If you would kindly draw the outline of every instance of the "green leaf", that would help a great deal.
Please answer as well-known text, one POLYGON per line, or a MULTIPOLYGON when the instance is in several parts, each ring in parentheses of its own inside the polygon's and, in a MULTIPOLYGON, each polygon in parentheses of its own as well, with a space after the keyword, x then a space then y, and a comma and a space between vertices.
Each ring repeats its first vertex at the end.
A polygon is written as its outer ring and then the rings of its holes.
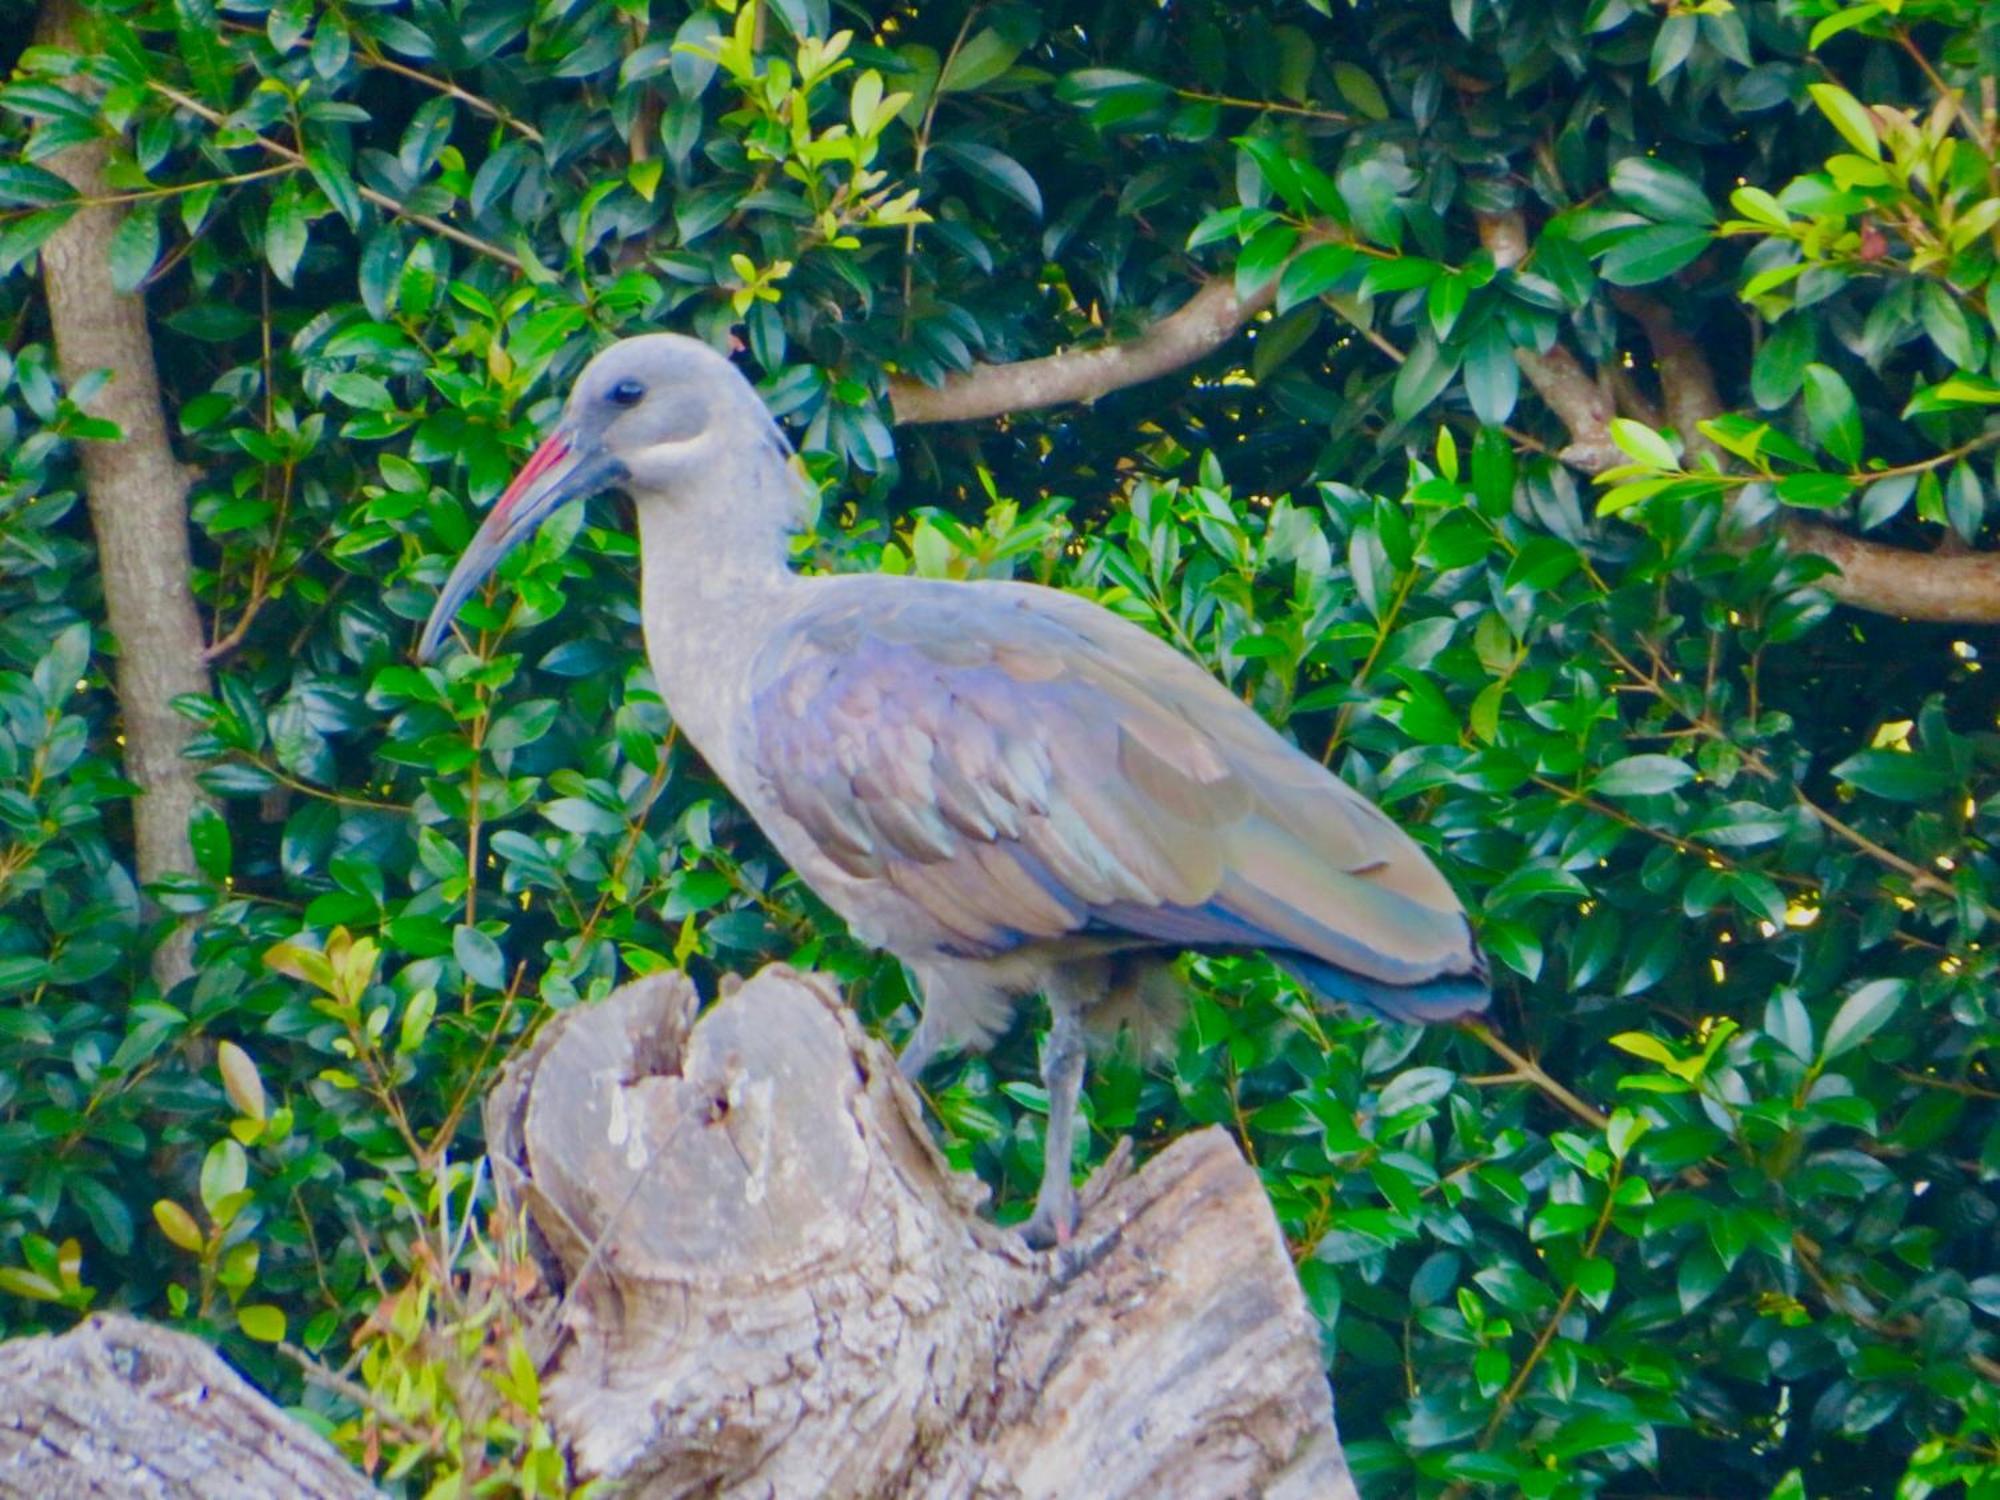
POLYGON ((1386 120, 1389 115, 1389 106, 1380 89, 1366 70, 1347 60, 1337 60, 1330 66, 1334 82, 1342 97, 1358 112, 1372 120, 1386 120))
POLYGON ((1419 334, 1397 374, 1392 390, 1392 409, 1398 422, 1407 422, 1424 409, 1448 386, 1457 369, 1458 351, 1442 346, 1425 330, 1419 334))
POLYGON ((1881 145, 1871 117, 1864 106, 1844 89, 1834 84, 1816 83, 1808 86, 1810 96, 1847 142, 1870 159, 1880 161, 1882 156, 1881 145))
POLYGON ((137 207, 125 214, 112 235, 108 248, 108 256, 114 288, 122 292, 134 292, 142 286, 157 260, 160 246, 160 230, 157 206, 149 204, 137 207))
POLYGON ((1010 41, 994 28, 988 27, 976 33, 950 57, 945 65, 937 86, 938 93, 972 92, 1001 76, 1010 68, 1023 49, 1021 44, 1010 41))
POLYGON ((1859 408, 1847 383, 1837 372, 1824 364, 1810 363, 1804 371, 1805 405, 1809 427, 1816 442, 1837 460, 1851 469, 1858 466, 1862 455, 1862 430, 1859 408))
POLYGON ((203 1247, 203 1236, 193 1217, 178 1203, 169 1199, 155 1200, 152 1210, 154 1218, 163 1235, 175 1246, 190 1253, 199 1254, 203 1247))
MULTIPOLYGON (((1830 12, 1817 22, 1808 36, 1807 50, 1817 52, 1830 38, 1847 30, 1866 25, 1882 16, 1885 6, 1877 3, 1858 3, 1830 12)), ((1779 1491, 1774 1491, 1771 1500, 1806 1500, 1804 1488, 1800 1485, 1795 1496, 1784 1493, 1782 1484, 1779 1491)), ((1789 1483, 1797 1480, 1798 1470, 1786 1477, 1789 1483)), ((1895 8, 1900 9, 1900 0, 1895 8)))
POLYGON ((226 1138, 215 1143, 205 1155, 200 1173, 199 1188, 201 1200, 211 1217, 219 1223, 232 1216, 224 1212, 225 1202, 243 1191, 247 1182, 248 1160, 241 1146, 233 1139, 226 1138))
POLYGON ((943 141, 934 146, 936 153, 954 161, 975 178, 1016 201, 1038 218, 1043 214, 1043 199, 1039 188, 1031 175, 1017 160, 996 148, 970 141, 943 141))
POLYGON ((287 177, 275 193, 267 210, 264 240, 265 257, 274 275, 284 286, 291 286, 308 240, 308 227, 302 204, 293 179, 287 177))
POLYGON ((229 103, 233 78, 230 55, 224 43, 220 20, 209 0, 175 0, 172 7, 177 34, 179 55, 195 84, 197 92, 210 104, 224 107, 229 103))
POLYGON ((1679 458, 1664 438, 1643 424, 1629 418, 1612 418, 1609 424, 1609 432, 1615 444, 1638 464, 1654 469, 1678 471, 1680 466, 1679 458))
POLYGON ((1432 282, 1425 302, 1433 331, 1441 339, 1450 338, 1469 296, 1468 278, 1455 273, 1450 273, 1441 276, 1432 282))
POLYGON ((1782 503, 1797 507, 1817 509, 1830 509, 1843 504, 1852 491, 1852 483, 1846 475, 1824 472, 1804 472, 1785 475, 1776 486, 1777 496, 1782 503))
POLYGON ((304 154, 308 170, 328 201, 352 229, 360 229, 363 201, 348 169, 322 146, 306 150, 304 154))
POLYGON ((1919 315, 1923 329, 1933 344, 1946 359, 1962 368, 1977 365, 1981 356, 1973 325, 1956 298, 1948 288, 1938 282, 1926 280, 1918 288, 1919 315))
POLYGON ((1474 493, 1481 512, 1490 517, 1504 516, 1511 510, 1516 476, 1516 464, 1511 440, 1499 427, 1483 426, 1476 437, 1472 449, 1471 474, 1474 493))
POLYGON ((1354 225, 1373 243, 1391 249, 1400 249, 1402 228, 1400 193, 1404 185, 1407 169, 1379 155, 1371 155, 1348 162, 1337 175, 1338 190, 1354 225))
POLYGON ((1378 1113, 1382 1116, 1394 1116, 1406 1111, 1429 1107, 1449 1093, 1456 1079, 1454 1072, 1441 1067, 1427 1066, 1409 1069, 1399 1074, 1382 1090, 1377 1102, 1378 1113))
POLYGON ((1297 242, 1300 231, 1285 223, 1272 223, 1258 231, 1244 247, 1239 257, 1235 274, 1236 293, 1240 301, 1252 297, 1278 275, 1297 242))
POLYGON ((0 1290, 14 1296, 33 1301, 58 1302, 63 1298, 63 1291, 57 1284, 33 1272, 10 1266, 0 1266, 0 1290))
POLYGON ((1864 984, 1844 1000, 1827 1029, 1821 1050, 1821 1061, 1830 1061, 1859 1046, 1883 1027, 1895 1014, 1908 992, 1908 982, 1900 979, 1881 979, 1864 984))
POLYGON ((1507 421, 1513 412, 1519 393, 1520 370, 1504 324, 1496 318, 1486 323, 1472 339, 1465 352, 1462 376, 1468 400, 1476 416, 1490 430, 1507 421))
POLYGON ((1544 951, 1535 929, 1527 923, 1508 919, 1497 919, 1486 922, 1481 931, 1482 943, 1492 957, 1531 983, 1539 978, 1544 960, 1544 951))
POLYGON ((1590 890, 1577 876, 1568 871, 1541 864, 1525 864, 1510 872, 1487 893, 1485 904, 1488 911, 1500 912, 1546 897, 1571 898, 1570 903, 1590 896, 1590 890))
POLYGON ((1696 15, 1676 12, 1665 17, 1656 33, 1648 67, 1648 82, 1656 85, 1677 71, 1691 54, 1699 33, 1696 15))
POLYGON ((1978 375, 1960 375, 1943 381, 1919 391, 1907 405, 1902 415, 1906 417, 1976 405, 2000 405, 2000 383, 1978 375))
POLYGON ((9 273, 35 253, 47 239, 65 224, 75 211, 74 206, 65 206, 31 213, 6 224, 0 231, 0 276, 9 273))
POLYGON ((1976 538, 1984 521, 1987 499, 1985 485, 1969 461, 1962 460, 1953 466, 1944 486, 1945 515, 1961 539, 1968 543, 1976 538))
POLYGON ((36 208, 52 207, 76 198, 75 190, 67 181, 44 168, 24 161, 0 161, 0 206, 36 208))
POLYGON ((560 703, 551 697, 514 704, 494 718, 488 730, 485 741, 486 747, 495 752, 515 750, 538 741, 554 723, 560 711, 560 703))
POLYGON ((275 1344, 283 1342, 287 1326, 286 1314, 279 1308, 269 1304, 244 1304, 235 1309, 239 1329, 248 1337, 262 1343, 275 1344))
POLYGON ((504 990, 506 983, 505 959, 493 938, 470 924, 460 924, 453 931, 453 954, 465 976, 475 984, 491 990, 504 990))
POLYGON ((1619 238, 1599 259, 1599 275, 1616 286, 1638 286, 1662 281, 1698 258, 1709 247, 1713 237, 1708 228, 1693 224, 1663 224, 1631 230, 1619 238))
POLYGON ((132 1214, 123 1197, 103 1180, 75 1172, 66 1178, 65 1187, 66 1194, 84 1214, 96 1238, 115 1256, 130 1253, 135 1236, 135 1226, 132 1214))
POLYGON ((1716 217, 1714 207, 1698 182, 1688 175, 1656 159, 1642 156, 1627 156, 1614 166, 1610 180, 1613 192, 1635 210, 1661 222, 1700 225, 1712 225, 1716 217))
POLYGON ((1590 783, 1591 789, 1600 794, 1615 797, 1641 797, 1662 795, 1681 787, 1694 778, 1695 769, 1686 762, 1671 756, 1647 753, 1625 757, 1606 766, 1590 783))
POLYGON ((1280 277, 1275 310, 1281 315, 1301 303, 1317 298, 1341 281, 1355 266, 1360 257, 1352 247, 1342 244, 1318 244, 1303 250, 1286 264, 1280 277))
POLYGON ((1789 403, 1800 391, 1815 350, 1814 324, 1806 314, 1794 312, 1779 321, 1753 357, 1751 375, 1751 390, 1758 407, 1772 411, 1789 403))
POLYGON ((219 884, 229 877, 232 867, 232 854, 230 834, 226 821, 215 809, 206 805, 198 805, 190 819, 189 826, 190 844, 199 870, 208 879, 219 884))
POLYGON ((1906 507, 1917 486, 1917 476, 1910 473, 1877 480, 1864 492, 1857 508, 1857 520, 1862 530, 1869 530, 1900 514, 1906 507))
POLYGON ((1928 757, 1908 752, 1885 749, 1867 749, 1850 757, 1831 768, 1835 776, 1874 796, 1901 802, 1924 802, 1939 798, 1951 787, 1952 779, 1948 771, 1934 764, 1928 757))

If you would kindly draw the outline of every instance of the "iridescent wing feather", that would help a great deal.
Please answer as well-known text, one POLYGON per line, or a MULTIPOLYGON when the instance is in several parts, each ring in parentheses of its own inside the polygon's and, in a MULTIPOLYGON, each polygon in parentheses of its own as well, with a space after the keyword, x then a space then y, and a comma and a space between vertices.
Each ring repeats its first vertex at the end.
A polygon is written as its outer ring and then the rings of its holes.
POLYGON ((850 877, 890 885, 935 924, 934 951, 969 960, 1084 939, 1173 947, 1264 950, 1326 996, 1404 1020, 1435 1020, 1484 1006, 1486 976, 1457 899, 1421 849, 1380 811, 1284 739, 1199 668, 1144 631, 1075 596, 1023 586, 904 586, 893 596, 832 589, 761 653, 753 675, 749 756, 789 814, 850 877))

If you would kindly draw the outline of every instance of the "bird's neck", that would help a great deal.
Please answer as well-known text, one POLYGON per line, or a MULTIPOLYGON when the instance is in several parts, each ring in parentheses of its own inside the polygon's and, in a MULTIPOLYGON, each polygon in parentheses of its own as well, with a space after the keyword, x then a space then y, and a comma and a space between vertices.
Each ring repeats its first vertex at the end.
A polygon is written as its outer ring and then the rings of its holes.
POLYGON ((636 505, 641 545, 641 602, 649 661, 670 713, 683 734, 726 781, 732 779, 728 735, 746 702, 746 681, 751 658, 804 580, 789 571, 789 539, 801 519, 771 505, 772 484, 797 482, 787 471, 780 478, 771 474, 716 476, 734 482, 717 486, 706 503, 684 503, 669 497, 642 497, 636 505), (729 493, 743 495, 742 504, 719 505, 712 497, 729 493))

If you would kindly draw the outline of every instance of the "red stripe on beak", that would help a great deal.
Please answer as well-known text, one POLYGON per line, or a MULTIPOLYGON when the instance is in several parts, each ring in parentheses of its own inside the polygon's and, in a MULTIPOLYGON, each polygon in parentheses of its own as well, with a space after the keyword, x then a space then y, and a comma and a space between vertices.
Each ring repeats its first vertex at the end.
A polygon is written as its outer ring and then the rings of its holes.
POLYGON ((515 476, 490 513, 489 520, 505 524, 513 507, 522 496, 534 488, 538 480, 550 469, 570 456, 571 448, 567 437, 559 429, 542 442, 515 476))

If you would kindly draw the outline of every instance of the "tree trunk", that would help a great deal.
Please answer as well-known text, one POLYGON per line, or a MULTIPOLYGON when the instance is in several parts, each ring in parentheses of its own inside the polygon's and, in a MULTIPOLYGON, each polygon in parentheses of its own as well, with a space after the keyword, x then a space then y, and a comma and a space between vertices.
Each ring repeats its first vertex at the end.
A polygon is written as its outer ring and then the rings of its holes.
MULTIPOLYGON (((1222 1130, 1182 1138, 1133 1176, 1114 1164, 1086 1189, 1081 1230, 1066 1248, 1042 1255, 980 1216, 981 1186, 944 1165, 888 1052, 861 1033, 831 982, 776 966, 702 1014, 684 976, 655 975, 553 1020, 487 1099, 486 1123, 504 1220, 525 1216, 544 1282, 520 1311, 539 1346, 543 1409, 582 1478, 609 1478, 620 1496, 814 1500, 1354 1500, 1312 1322, 1260 1183, 1222 1130)), ((328 1472, 329 1449, 267 1405, 194 1339, 102 1317, 67 1336, 0 1347, 0 1496, 344 1496, 369 1493, 357 1478, 328 1472)))
POLYGON ((0 1500, 165 1500, 199 1496, 206 1500, 361 1500, 377 1493, 323 1440, 284 1414, 197 1339, 118 1316, 98 1314, 64 1336, 21 1339, 0 1345, 0 1500))
MULTIPOLYGON (((99 368, 113 372, 111 382, 90 410, 118 424, 123 440, 80 444, 88 507, 97 542, 108 623, 117 643, 116 690, 121 712, 125 773, 141 790, 133 807, 138 878, 142 883, 194 867, 188 833, 189 817, 203 797, 184 752, 193 728, 169 706, 177 695, 210 693, 201 626, 191 591, 185 478, 169 443, 143 297, 114 290, 107 248, 123 214, 114 204, 82 207, 40 250, 58 366, 67 387, 99 368)), ((87 198, 105 197, 105 144, 89 143, 58 150, 43 163, 87 198)), ((77 0, 46 0, 39 30, 42 43, 82 50, 77 0)), ((154 953, 153 974, 163 992, 190 974, 189 937, 184 926, 154 953)))

